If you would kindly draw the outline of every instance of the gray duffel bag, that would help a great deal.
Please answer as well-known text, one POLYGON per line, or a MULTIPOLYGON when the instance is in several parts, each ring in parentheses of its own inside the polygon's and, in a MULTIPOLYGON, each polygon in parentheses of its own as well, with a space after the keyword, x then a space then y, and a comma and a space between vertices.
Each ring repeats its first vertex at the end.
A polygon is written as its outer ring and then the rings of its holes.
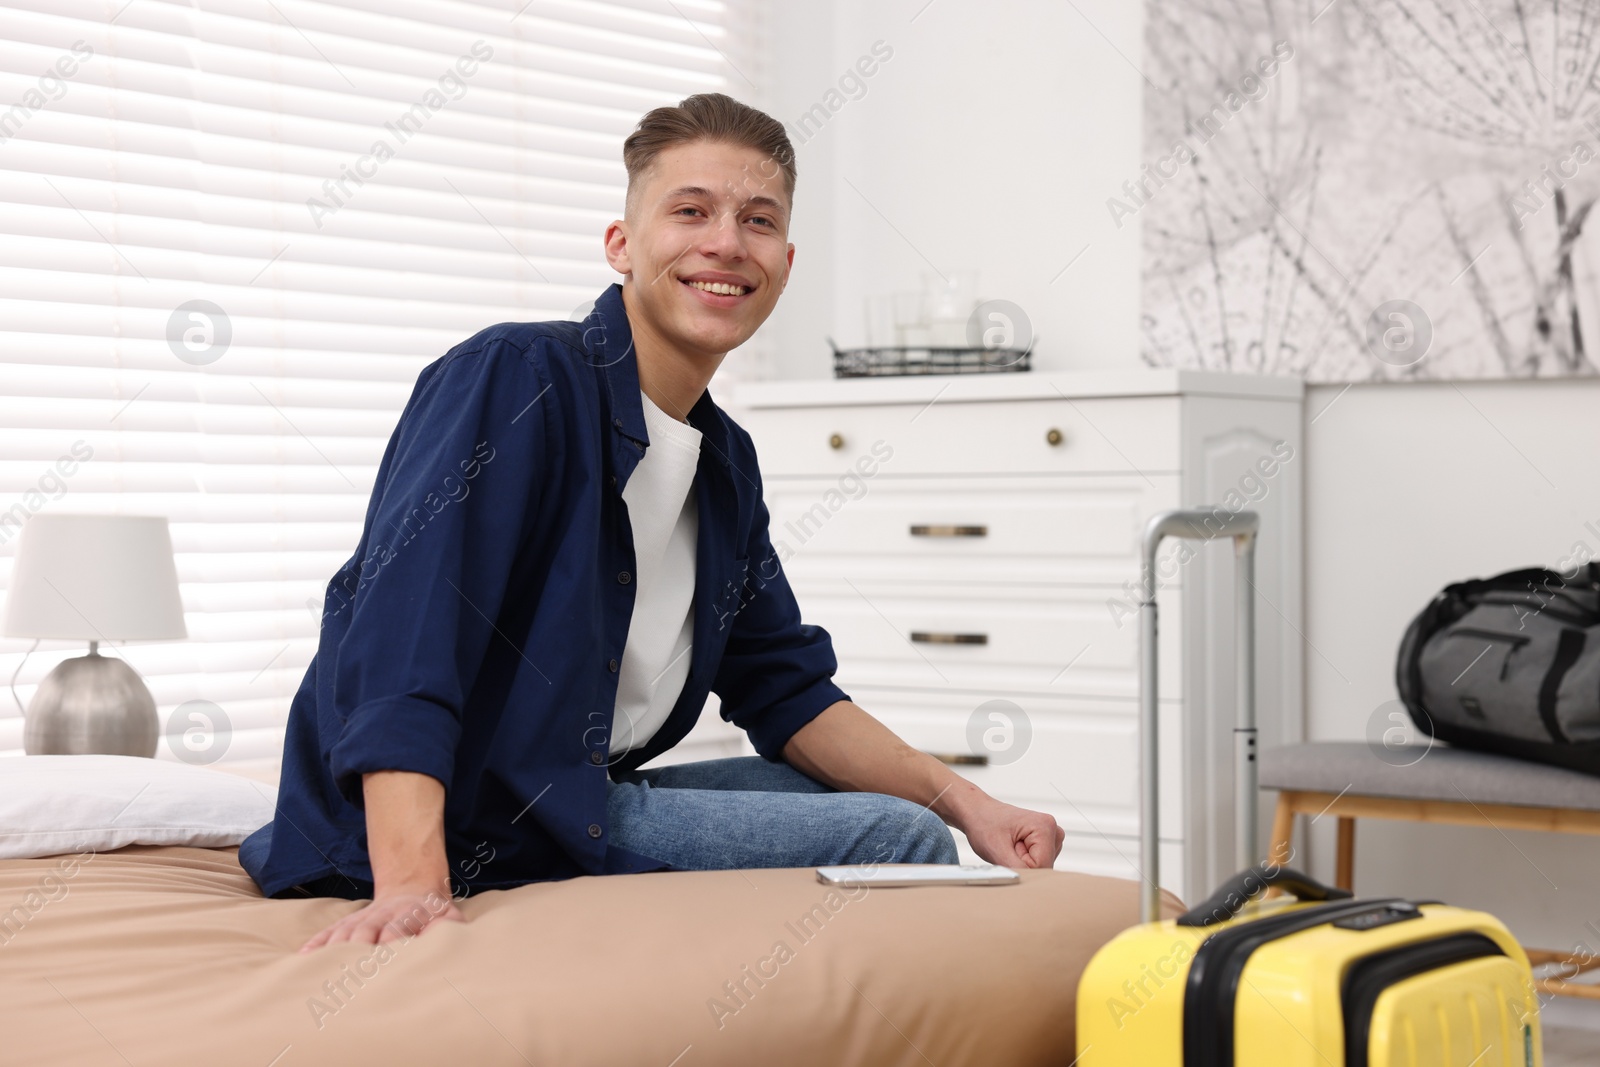
POLYGON ((1449 744, 1554 764, 1600 775, 1600 564, 1591 564, 1568 576, 1544 569, 1529 569, 1449 585, 1414 619, 1402 640, 1397 663, 1397 687, 1418 729, 1449 744))

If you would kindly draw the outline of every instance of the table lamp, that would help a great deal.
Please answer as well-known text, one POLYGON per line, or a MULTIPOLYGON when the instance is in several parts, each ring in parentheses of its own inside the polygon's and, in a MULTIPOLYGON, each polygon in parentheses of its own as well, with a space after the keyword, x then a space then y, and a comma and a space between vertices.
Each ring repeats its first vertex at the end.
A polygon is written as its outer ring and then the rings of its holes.
POLYGON ((5 636, 89 641, 89 654, 63 661, 40 682, 24 717, 24 750, 29 754, 115 754, 154 757, 160 733, 154 699, 142 679, 123 659, 99 655, 101 641, 178 639, 187 637, 167 521, 164 517, 64 514, 38 514, 24 523, 11 573, 3 628, 5 636))

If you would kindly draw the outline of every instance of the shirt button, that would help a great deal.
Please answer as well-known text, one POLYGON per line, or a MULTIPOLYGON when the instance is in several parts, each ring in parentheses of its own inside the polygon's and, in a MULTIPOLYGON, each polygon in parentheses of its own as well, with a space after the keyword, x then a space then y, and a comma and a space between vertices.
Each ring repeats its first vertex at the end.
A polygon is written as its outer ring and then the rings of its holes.
POLYGON ((631 577, 630 573, 626 571, 621 571, 618 575, 617 581, 621 584, 626 585, 631 581, 631 577))
POLYGON ((622 419, 618 418, 614 418, 613 423, 614 427, 621 429, 623 425, 622 419))
POLYGON ((602 829, 599 824, 590 824, 587 828, 588 835, 592 838, 599 838, 602 834, 602 829))
POLYGON ((604 761, 604 755, 598 750, 590 752, 590 761, 592 764, 599 765, 604 761))
POLYGON ((615 488, 617 484, 617 479, 614 474, 609 477, 609 483, 610 487, 615 488))
POLYGON ((613 658, 608 661, 608 668, 612 673, 617 672, 619 665, 618 661, 613 658))

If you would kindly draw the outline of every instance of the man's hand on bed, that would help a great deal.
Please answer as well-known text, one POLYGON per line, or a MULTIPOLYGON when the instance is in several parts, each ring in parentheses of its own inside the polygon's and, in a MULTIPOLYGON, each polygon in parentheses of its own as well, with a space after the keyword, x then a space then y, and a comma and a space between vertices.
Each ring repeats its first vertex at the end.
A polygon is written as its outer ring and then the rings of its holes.
POLYGON ((345 941, 366 944, 376 944, 414 937, 439 921, 464 922, 464 917, 449 896, 436 890, 419 891, 399 890, 388 894, 381 893, 368 905, 345 916, 307 941, 299 951, 308 952, 327 944, 345 941))
POLYGON ((1052 867, 1063 846, 1065 831, 1047 814, 1017 807, 986 796, 963 813, 961 828, 975 852, 987 862, 1011 867, 1036 868, 1052 867))
POLYGON ((349 914, 310 939, 299 951, 308 952, 325 944, 344 941, 375 944, 416 936, 439 921, 466 921, 451 899, 443 826, 444 787, 437 779, 420 773, 389 770, 363 773, 363 792, 368 833, 368 850, 375 885, 373 902, 349 914))

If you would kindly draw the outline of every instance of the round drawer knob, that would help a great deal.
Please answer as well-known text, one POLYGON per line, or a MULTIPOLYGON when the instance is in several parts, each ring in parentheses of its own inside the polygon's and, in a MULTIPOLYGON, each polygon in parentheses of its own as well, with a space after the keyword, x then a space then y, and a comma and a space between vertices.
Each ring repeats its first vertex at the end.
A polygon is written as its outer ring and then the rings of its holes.
POLYGON ((1052 427, 1046 433, 1045 438, 1048 444, 1052 446, 1058 446, 1062 444, 1064 440, 1064 434, 1057 428, 1052 427))
POLYGON ((829 436, 829 444, 831 448, 835 450, 842 449, 845 443, 843 435, 835 433, 829 436))

